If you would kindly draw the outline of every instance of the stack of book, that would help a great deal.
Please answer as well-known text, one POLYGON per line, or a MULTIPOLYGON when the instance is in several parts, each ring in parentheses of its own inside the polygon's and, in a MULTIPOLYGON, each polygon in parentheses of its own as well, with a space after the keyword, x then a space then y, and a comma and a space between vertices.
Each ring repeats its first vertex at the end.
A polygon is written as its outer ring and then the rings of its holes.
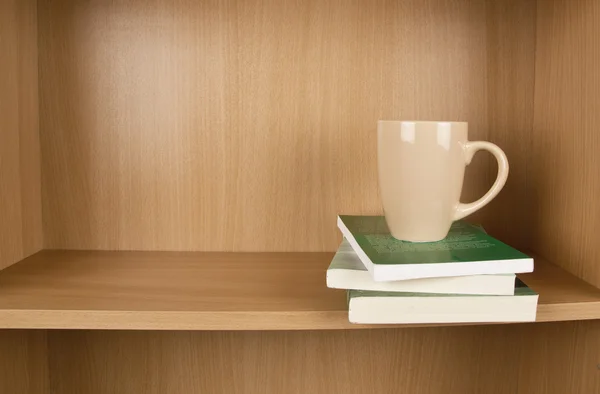
POLYGON ((458 323, 493 322, 527 322, 535 320, 539 295, 517 278, 517 273, 533 272, 533 258, 490 236, 481 227, 462 221, 454 222, 446 238, 438 242, 416 243, 397 240, 390 235, 384 216, 356 216, 347 215, 338 217, 338 227, 343 235, 343 240, 327 271, 327 287, 347 290, 350 323, 366 324, 458 323))

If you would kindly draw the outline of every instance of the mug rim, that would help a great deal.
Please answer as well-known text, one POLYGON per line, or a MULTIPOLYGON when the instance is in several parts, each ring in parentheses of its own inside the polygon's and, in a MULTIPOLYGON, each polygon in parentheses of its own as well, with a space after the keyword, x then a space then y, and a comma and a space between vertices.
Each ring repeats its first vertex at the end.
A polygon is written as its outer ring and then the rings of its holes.
POLYGON ((420 124, 451 124, 464 125, 468 125, 468 122, 464 121, 434 121, 412 120, 390 120, 382 119, 377 121, 377 123, 396 123, 401 124, 405 123, 420 124))

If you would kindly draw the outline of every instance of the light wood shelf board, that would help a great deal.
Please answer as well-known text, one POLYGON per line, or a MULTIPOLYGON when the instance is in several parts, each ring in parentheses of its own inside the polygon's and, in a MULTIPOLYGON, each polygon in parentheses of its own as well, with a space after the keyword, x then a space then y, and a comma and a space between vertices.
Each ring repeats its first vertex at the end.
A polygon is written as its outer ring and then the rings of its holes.
MULTIPOLYGON (((298 330, 391 327, 382 325, 355 325, 348 322, 345 291, 326 288, 326 269, 334 254, 327 253, 134 252, 72 251, 54 251, 46 250, 28 258, 0 273, 0 328, 183 330, 298 330)), ((522 275, 522 279, 540 294, 538 322, 557 321, 600 319, 600 290, 575 277, 558 267, 536 257, 534 273, 522 275)))

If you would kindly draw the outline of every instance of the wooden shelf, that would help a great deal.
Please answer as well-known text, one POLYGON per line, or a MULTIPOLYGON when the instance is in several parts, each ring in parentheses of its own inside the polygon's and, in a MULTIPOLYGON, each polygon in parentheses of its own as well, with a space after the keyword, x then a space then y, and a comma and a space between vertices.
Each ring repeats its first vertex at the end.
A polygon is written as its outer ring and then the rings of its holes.
MULTIPOLYGON (((295 330, 363 328, 384 326, 353 325, 348 322, 345 291, 325 288, 325 271, 333 255, 329 253, 217 253, 169 252, 41 251, 0 273, 0 328, 200 330, 295 330)), ((520 276, 526 283, 540 293, 538 322, 553 321, 600 319, 600 290, 580 280, 554 265, 536 257, 534 273, 520 276)))

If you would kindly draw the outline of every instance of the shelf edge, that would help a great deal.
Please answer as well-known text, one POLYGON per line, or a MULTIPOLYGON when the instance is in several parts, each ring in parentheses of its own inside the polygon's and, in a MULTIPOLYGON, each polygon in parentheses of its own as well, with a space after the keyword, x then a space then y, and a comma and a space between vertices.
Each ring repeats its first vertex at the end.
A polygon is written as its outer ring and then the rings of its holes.
POLYGON ((37 310, 0 310, 0 329, 69 329, 102 330, 150 330, 189 331, 222 331, 333 330, 387 328, 432 327, 514 324, 531 324, 547 322, 590 320, 600 319, 600 302, 590 302, 597 305, 598 314, 589 314, 590 303, 578 304, 542 305, 538 306, 537 320, 533 322, 425 324, 379 325, 353 324, 348 321, 347 311, 267 312, 190 312, 118 311, 75 311, 63 310, 59 311, 37 310), (580 306, 585 306, 584 311, 578 312, 580 306))

